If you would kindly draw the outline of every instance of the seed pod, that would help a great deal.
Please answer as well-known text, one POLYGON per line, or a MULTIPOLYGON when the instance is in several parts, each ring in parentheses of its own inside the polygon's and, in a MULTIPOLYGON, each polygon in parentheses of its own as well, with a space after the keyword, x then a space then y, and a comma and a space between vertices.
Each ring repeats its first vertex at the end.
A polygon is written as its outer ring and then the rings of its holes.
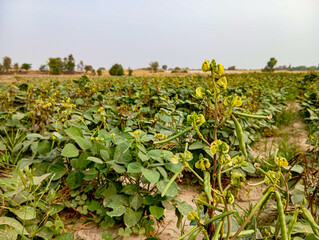
POLYGON ((297 221, 299 212, 300 211, 297 207, 293 215, 293 216, 290 221, 288 227, 288 232, 287 230, 288 238, 290 240, 291 238, 291 234, 294 227, 297 221))
POLYGON ((281 199, 280 195, 276 190, 275 195, 275 196, 277 203, 278 216, 280 224, 281 232, 281 239, 284 240, 288 240, 287 231, 285 220, 284 208, 281 199))
POLYGON ((242 128, 238 121, 234 115, 232 115, 232 118, 235 124, 235 128, 237 136, 239 143, 239 145, 240 149, 245 157, 249 156, 247 154, 245 143, 244 141, 242 128))
POLYGON ((209 199, 212 203, 213 199, 211 192, 212 190, 210 180, 210 173, 208 171, 204 171, 204 190, 206 194, 208 199, 209 199))
POLYGON ((314 233, 318 238, 319 236, 319 227, 316 223, 311 214, 305 207, 302 207, 302 210, 305 216, 309 222, 314 233))
POLYGON ((200 229, 198 229, 192 233, 188 239, 189 240, 195 240, 197 236, 200 232, 200 229))

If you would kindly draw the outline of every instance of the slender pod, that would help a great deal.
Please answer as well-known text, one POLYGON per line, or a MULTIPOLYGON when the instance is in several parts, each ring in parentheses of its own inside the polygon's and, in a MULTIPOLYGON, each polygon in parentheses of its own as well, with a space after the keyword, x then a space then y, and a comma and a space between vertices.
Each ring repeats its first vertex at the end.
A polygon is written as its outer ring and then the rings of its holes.
POLYGON ((204 190, 206 194, 208 199, 209 199, 212 203, 213 199, 211 192, 212 190, 210 180, 210 173, 208 171, 204 171, 204 190))
POLYGON ((183 171, 184 167, 185 166, 181 167, 179 171, 174 174, 174 176, 173 176, 165 187, 161 195, 162 197, 165 196, 165 195, 169 188, 173 183, 180 173, 183 171))
POLYGON ((155 144, 161 144, 172 141, 173 140, 176 138, 189 131, 192 130, 193 127, 187 127, 189 128, 185 128, 184 130, 173 136, 164 140, 156 142, 153 143, 155 144))
POLYGON ((288 239, 291 240, 291 234, 294 227, 297 221, 299 212, 300 210, 297 208, 296 208, 292 218, 291 219, 288 225, 288 232, 287 230, 288 239))
POLYGON ((234 115, 232 115, 232 118, 235 124, 235 128, 237 136, 239 143, 239 147, 244 156, 247 157, 248 155, 247 153, 245 144, 243 134, 242 128, 238 121, 234 115))
POLYGON ((189 240, 195 240, 197 236, 200 232, 200 229, 196 229, 198 230, 194 231, 188 239, 189 240))
POLYGON ((285 219, 284 208, 281 199, 280 195, 277 190, 275 193, 275 197, 277 202, 278 218, 280 223, 281 233, 281 239, 284 240, 288 240, 287 231, 286 222, 285 224, 285 219))
POLYGON ((305 216, 309 222, 314 233, 318 238, 319 236, 319 227, 317 223, 315 221, 313 217, 309 211, 304 207, 302 207, 302 210, 305 216))
POLYGON ((250 118, 261 119, 266 119, 270 118, 268 116, 260 115, 256 115, 239 112, 235 111, 233 113, 237 115, 250 118))

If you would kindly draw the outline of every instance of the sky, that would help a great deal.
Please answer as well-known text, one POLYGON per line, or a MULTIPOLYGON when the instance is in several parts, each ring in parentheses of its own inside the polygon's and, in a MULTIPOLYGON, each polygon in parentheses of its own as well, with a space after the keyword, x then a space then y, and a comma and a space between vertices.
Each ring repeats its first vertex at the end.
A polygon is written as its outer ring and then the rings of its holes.
POLYGON ((0 58, 7 56, 11 57, 13 63, 31 63, 35 70, 50 57, 65 57, 72 52, 77 64, 81 59, 86 65, 91 65, 95 68, 104 67, 108 69, 115 63, 120 63, 125 68, 133 68, 148 67, 151 61, 158 61, 160 66, 166 64, 169 68, 180 67, 199 68, 205 59, 214 59, 227 67, 235 65, 237 69, 258 69, 263 68, 271 57, 275 57, 278 61, 277 65, 319 65, 319 0, 313 0, 163 0, 159 1, 151 0, 0 0, 0 58))

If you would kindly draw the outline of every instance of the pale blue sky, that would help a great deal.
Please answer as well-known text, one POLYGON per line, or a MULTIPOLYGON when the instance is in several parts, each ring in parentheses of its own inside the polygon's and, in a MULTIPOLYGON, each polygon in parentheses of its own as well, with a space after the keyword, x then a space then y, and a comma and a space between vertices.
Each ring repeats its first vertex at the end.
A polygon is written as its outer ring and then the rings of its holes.
POLYGON ((149 62, 157 60, 160 65, 166 64, 170 67, 182 67, 199 68, 203 60, 214 58, 220 63, 226 66, 234 65, 238 68, 263 68, 270 57, 278 58, 278 65, 319 65, 319 0, 173 0, 154 1, 150 0, 0 0, 0 59, 4 56, 10 56, 13 62, 31 62, 36 69, 50 57, 64 57, 72 52, 77 63, 81 60, 86 64, 91 64, 94 68, 103 67, 109 68, 114 63, 119 62, 126 68, 148 67, 149 62))

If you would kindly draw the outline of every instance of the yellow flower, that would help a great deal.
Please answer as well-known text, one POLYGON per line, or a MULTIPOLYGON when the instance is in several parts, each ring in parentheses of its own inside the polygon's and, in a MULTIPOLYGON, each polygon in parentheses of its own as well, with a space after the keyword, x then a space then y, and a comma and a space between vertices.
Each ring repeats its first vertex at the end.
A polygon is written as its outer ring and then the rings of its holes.
POLYGON ((178 156, 174 155, 173 154, 170 160, 173 164, 178 164, 180 162, 180 158, 178 156))
POLYGON ((219 145, 223 144, 222 143, 222 141, 221 140, 218 140, 214 141, 211 145, 210 151, 212 155, 215 155, 217 153, 219 145))
POLYGON ((203 97, 202 91, 202 87, 198 87, 197 89, 196 87, 196 97, 201 98, 203 97))
POLYGON ((227 87, 227 81, 226 77, 224 77, 220 78, 217 82, 218 86, 222 87, 225 91, 227 87))
POLYGON ((92 135, 90 138, 91 140, 95 140, 95 139, 92 135))
POLYGON ((207 60, 206 59, 203 63, 201 68, 203 72, 205 72, 209 71, 210 67, 209 65, 209 61, 207 60))
POLYGON ((281 157, 277 157, 276 162, 277 166, 281 167, 285 167, 288 166, 288 162, 285 158, 281 157))
POLYGON ((220 75, 224 73, 224 66, 220 64, 218 64, 217 67, 217 71, 216 72, 220 75))
POLYGON ((241 97, 237 96, 236 96, 233 101, 233 106, 237 106, 238 107, 242 105, 242 101, 241 97))

